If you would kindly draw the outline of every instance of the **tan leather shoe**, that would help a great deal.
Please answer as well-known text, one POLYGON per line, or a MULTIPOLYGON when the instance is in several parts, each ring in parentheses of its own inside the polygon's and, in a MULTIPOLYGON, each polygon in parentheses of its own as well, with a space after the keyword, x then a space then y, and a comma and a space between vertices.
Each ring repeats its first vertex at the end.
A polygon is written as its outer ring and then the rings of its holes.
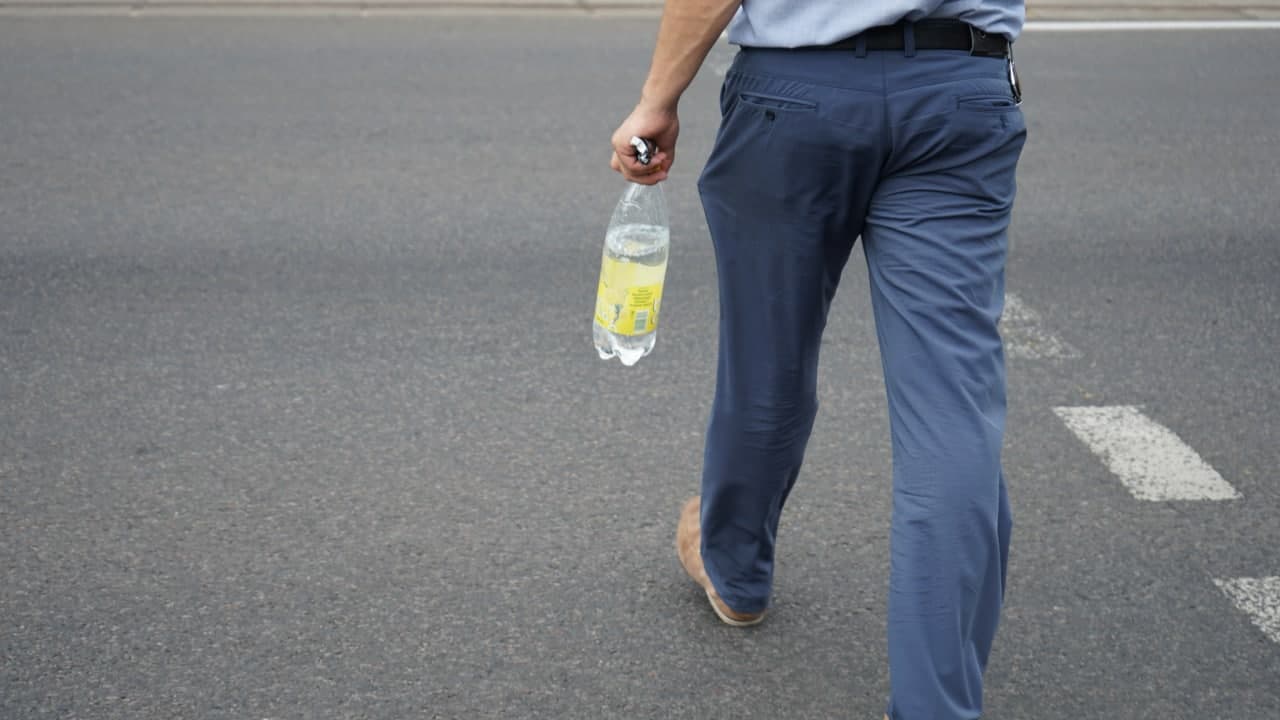
POLYGON ((764 619, 765 612, 751 613, 739 613, 730 608, 717 594, 705 571, 700 550, 701 543, 700 522, 700 497, 695 496, 686 502, 682 510, 678 523, 675 543, 678 557, 687 574, 704 590, 712 608, 718 617, 726 624, 737 627, 746 627, 758 624, 764 619))

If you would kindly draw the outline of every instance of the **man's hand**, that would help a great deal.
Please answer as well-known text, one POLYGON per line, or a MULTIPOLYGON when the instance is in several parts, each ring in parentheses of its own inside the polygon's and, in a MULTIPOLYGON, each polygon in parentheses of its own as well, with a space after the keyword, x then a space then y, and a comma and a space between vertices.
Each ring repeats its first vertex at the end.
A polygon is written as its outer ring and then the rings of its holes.
POLYGON ((657 107, 642 101, 614 133, 612 138, 613 152, 611 167, 622 174, 629 181, 647 185, 655 184, 666 179, 675 157, 675 147, 679 130, 678 114, 675 107, 657 107), (635 149, 630 143, 632 136, 651 140, 657 149, 647 166, 637 160, 635 149))

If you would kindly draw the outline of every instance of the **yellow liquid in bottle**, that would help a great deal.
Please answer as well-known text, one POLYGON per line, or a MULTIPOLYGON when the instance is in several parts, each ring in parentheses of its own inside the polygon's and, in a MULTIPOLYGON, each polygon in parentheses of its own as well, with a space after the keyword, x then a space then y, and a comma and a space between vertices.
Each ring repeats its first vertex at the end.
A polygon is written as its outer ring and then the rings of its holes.
POLYGON ((594 320, 596 327, 594 333, 597 349, 602 357, 618 356, 626 364, 631 365, 653 348, 658 324, 669 246, 667 228, 652 226, 625 226, 607 238, 603 255, 594 320))
POLYGON ((664 248, 654 265, 627 258, 620 258, 606 250, 603 258, 597 297, 595 321, 612 333, 624 336, 635 336, 647 334, 657 329, 663 283, 667 265, 667 253, 664 248))

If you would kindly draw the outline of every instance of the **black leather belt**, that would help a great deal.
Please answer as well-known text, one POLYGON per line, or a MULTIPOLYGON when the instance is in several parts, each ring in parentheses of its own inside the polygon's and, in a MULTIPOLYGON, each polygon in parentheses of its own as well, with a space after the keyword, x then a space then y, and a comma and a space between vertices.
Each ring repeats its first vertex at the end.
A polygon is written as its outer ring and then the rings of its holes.
POLYGON ((915 23, 900 22, 893 25, 872 27, 860 34, 824 46, 808 46, 798 49, 833 50, 906 51, 906 33, 909 25, 914 29, 914 46, 916 50, 964 50, 975 56, 994 57, 1008 57, 1010 44, 1003 35, 986 33, 964 22, 953 20, 923 20, 915 23), (866 46, 859 47, 864 41, 866 46))

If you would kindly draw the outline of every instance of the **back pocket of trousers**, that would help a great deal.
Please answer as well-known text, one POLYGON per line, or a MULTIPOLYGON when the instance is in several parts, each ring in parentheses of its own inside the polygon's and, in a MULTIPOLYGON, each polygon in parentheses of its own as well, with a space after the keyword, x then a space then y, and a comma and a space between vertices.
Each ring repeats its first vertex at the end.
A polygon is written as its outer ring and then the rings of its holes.
POLYGON ((959 97, 957 101, 957 109, 965 111, 999 113, 1010 112, 1018 108, 1017 104, 1011 95, 984 95, 978 96, 959 97))
POLYGON ((798 112, 810 112, 817 109, 817 103, 802 99, 783 96, 769 95, 751 92, 744 92, 739 94, 739 101, 752 106, 765 109, 798 112))

